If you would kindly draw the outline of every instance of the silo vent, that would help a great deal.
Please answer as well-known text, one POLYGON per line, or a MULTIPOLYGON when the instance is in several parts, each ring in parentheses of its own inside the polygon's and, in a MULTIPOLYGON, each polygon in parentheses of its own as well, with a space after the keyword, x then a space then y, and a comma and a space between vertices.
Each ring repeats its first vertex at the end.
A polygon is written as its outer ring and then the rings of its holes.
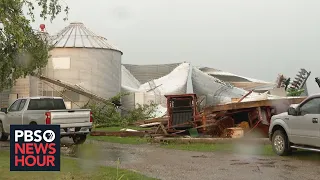
POLYGON ((81 22, 73 22, 71 23, 69 24, 71 25, 85 25, 81 22))

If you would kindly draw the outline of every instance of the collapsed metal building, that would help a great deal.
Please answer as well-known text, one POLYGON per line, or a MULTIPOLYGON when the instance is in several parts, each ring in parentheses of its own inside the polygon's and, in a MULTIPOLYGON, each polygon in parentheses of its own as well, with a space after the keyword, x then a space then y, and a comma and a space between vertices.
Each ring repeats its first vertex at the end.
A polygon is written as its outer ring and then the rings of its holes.
POLYGON ((267 92, 275 87, 275 83, 270 83, 250 78, 247 78, 229 73, 214 69, 210 68, 201 68, 193 67, 191 76, 193 88, 193 92, 204 99, 202 102, 203 105, 213 105, 230 103, 239 99, 247 95, 242 101, 255 101, 280 98, 279 96, 271 95, 267 92), (256 89, 259 91, 254 91, 256 89), (257 88, 260 87, 261 89, 257 88))
POLYGON ((173 63, 169 64, 150 64, 146 65, 128 64, 123 64, 124 68, 128 70, 139 82, 143 84, 152 80, 157 79, 168 74, 173 71, 176 67, 177 67, 182 63, 173 63))
POLYGON ((253 90, 254 92, 258 92, 262 93, 272 89, 275 87, 275 83, 273 83, 265 81, 252 78, 250 78, 242 76, 216 69, 207 67, 199 68, 201 71, 220 80, 230 84, 238 88, 241 88, 248 91, 253 90))
POLYGON ((122 97, 122 103, 125 109, 132 109, 138 104, 148 104, 153 103, 161 105, 159 108, 166 108, 166 99, 164 95, 173 94, 185 94, 187 91, 187 84, 190 68, 190 63, 178 63, 176 64, 169 64, 147 65, 122 65, 122 92, 130 93, 129 95, 122 97))

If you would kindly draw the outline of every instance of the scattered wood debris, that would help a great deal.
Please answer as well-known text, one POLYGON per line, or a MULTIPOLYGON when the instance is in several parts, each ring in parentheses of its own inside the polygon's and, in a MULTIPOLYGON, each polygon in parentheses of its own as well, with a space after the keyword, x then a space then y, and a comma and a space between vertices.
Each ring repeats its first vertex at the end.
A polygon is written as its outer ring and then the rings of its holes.
MULTIPOLYGON (((197 97, 193 94, 188 94, 184 95, 179 95, 169 96, 168 104, 174 101, 177 104, 181 103, 181 106, 177 107, 171 105, 167 112, 168 112, 167 116, 163 117, 137 121, 135 124, 140 127, 149 129, 139 131, 130 129, 123 129, 123 131, 117 132, 103 132, 95 131, 90 134, 94 136, 119 136, 123 137, 134 136, 138 136, 142 137, 147 135, 154 138, 183 137, 189 136, 198 137, 191 141, 212 142, 217 140, 210 140, 210 137, 215 139, 220 138, 238 139, 246 136, 252 131, 257 130, 267 137, 270 120, 272 115, 286 111, 290 105, 299 103, 305 99, 305 97, 298 97, 269 100, 265 100, 245 102, 241 102, 242 98, 233 103, 214 106, 205 107, 203 111, 198 112, 196 106, 188 106, 196 104, 193 98, 197 97)), ((190 138, 182 141, 190 142, 190 138)))

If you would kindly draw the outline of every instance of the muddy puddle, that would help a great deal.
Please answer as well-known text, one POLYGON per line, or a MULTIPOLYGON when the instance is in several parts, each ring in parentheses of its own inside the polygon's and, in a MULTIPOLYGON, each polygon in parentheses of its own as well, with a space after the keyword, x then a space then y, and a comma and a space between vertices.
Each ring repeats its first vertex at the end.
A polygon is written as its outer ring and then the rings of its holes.
POLYGON ((135 160, 135 154, 130 153, 129 151, 111 146, 104 146, 94 143, 88 143, 81 145, 67 144, 61 145, 61 154, 67 156, 77 158, 79 158, 83 160, 88 160, 95 161, 108 162, 112 163, 113 162, 118 162, 118 161, 122 163, 130 162, 135 160))

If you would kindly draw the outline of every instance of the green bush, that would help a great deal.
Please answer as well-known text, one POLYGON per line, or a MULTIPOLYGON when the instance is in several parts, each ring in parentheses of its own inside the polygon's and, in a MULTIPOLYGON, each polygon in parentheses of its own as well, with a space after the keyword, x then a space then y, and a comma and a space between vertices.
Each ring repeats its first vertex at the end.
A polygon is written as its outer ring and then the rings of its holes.
POLYGON ((149 105, 142 105, 138 104, 136 108, 128 111, 122 108, 121 107, 122 111, 126 111, 122 117, 121 114, 120 109, 115 106, 112 102, 120 102, 121 97, 128 95, 128 93, 125 94, 121 93, 120 94, 112 98, 111 98, 109 102, 89 102, 82 108, 87 108, 91 109, 93 115, 94 121, 94 127, 103 127, 120 126, 125 127, 139 120, 142 120, 154 117, 153 113, 154 114, 156 110, 156 104, 152 103, 149 105))
POLYGON ((155 113, 157 105, 152 102, 150 105, 142 104, 144 105, 138 104, 136 105, 139 106, 132 110, 127 112, 123 117, 129 125, 139 120, 143 120, 155 117, 154 113, 155 113))
POLYGON ((304 91, 304 89, 300 89, 296 90, 298 89, 289 88, 287 91, 287 96, 300 96, 304 91))

